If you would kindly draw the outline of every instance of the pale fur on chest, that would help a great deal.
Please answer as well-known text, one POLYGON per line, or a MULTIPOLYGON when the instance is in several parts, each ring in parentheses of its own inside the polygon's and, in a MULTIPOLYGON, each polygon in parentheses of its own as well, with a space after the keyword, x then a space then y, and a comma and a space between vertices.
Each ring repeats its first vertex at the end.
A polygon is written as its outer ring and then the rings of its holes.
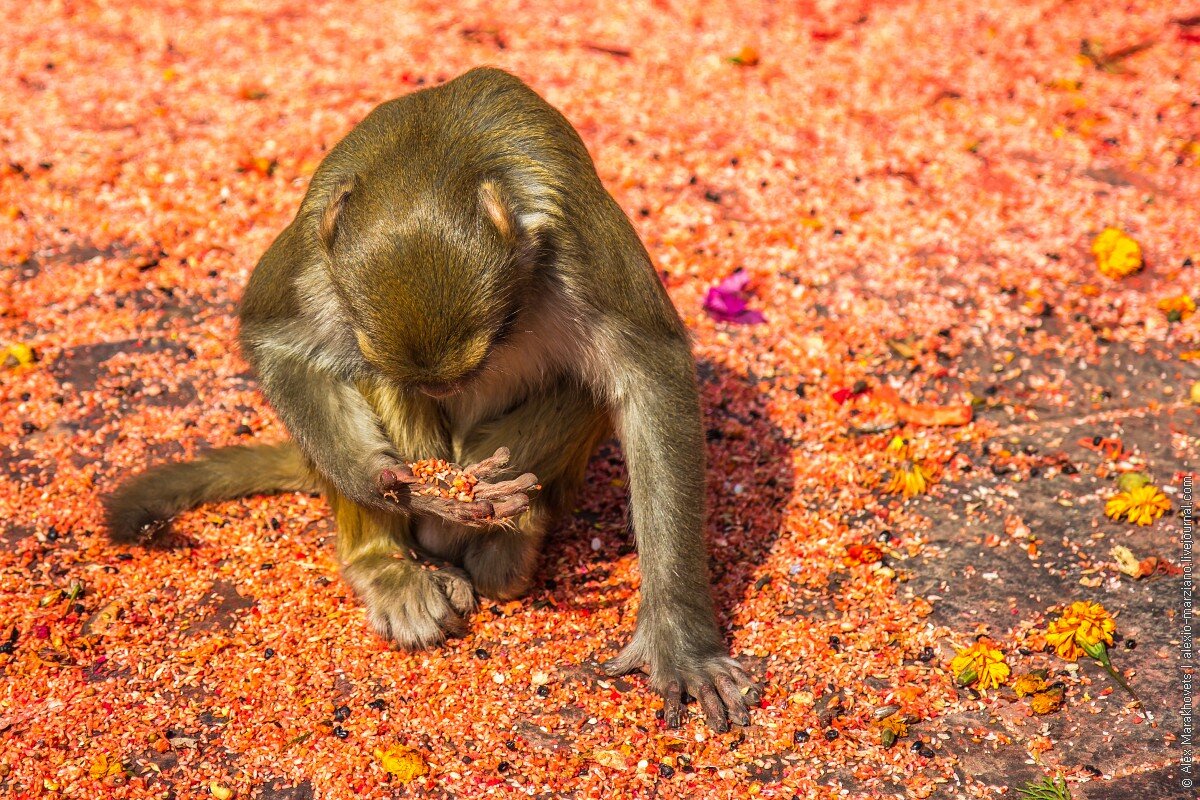
POLYGON ((479 425, 496 419, 528 397, 541 391, 571 372, 572 357, 578 353, 579 337, 569 319, 560 313, 546 311, 528 309, 515 324, 514 331, 506 342, 489 355, 482 372, 464 391, 439 403, 445 418, 455 458, 460 457, 463 440, 479 425))

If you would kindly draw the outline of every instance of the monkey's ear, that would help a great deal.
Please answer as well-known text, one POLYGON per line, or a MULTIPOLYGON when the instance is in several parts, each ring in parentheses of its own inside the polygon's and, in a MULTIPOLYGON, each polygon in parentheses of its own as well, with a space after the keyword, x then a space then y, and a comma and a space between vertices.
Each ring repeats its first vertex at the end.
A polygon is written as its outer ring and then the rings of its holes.
POLYGON ((355 188, 355 180, 353 176, 340 178, 333 188, 319 222, 318 231, 321 242, 327 251, 331 251, 337 232, 338 222, 347 201, 355 188))
POLYGON ((507 241, 515 243, 520 237, 521 232, 519 220, 505 197, 499 184, 488 178, 480 184, 479 191, 480 201, 489 218, 503 238, 507 241))

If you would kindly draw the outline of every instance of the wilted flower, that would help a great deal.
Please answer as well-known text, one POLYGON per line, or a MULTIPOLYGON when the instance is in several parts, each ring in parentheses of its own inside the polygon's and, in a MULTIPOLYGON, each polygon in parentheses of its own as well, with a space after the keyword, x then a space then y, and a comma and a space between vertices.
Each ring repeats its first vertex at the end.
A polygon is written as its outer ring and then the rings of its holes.
POLYGON ((745 324, 760 323, 766 321, 759 311, 749 310, 743 292, 750 279, 750 274, 739 270, 709 290, 704 302, 704 308, 713 318, 719 321, 745 324))
POLYGON ((908 727, 902 715, 894 714, 877 723, 881 730, 881 743, 885 748, 889 748, 893 746, 897 739, 902 738, 907 735, 908 727))
POLYGON ((1063 705, 1065 694, 1061 685, 1041 692, 1034 694, 1030 701, 1030 706, 1036 715, 1043 715, 1051 713, 1060 709, 1063 705))
POLYGON ((993 647, 989 639, 981 638, 974 645, 958 651, 950 666, 950 670, 960 684, 965 685, 976 683, 980 689, 999 687, 1010 675, 1010 667, 1005 663, 1003 652, 993 647))
POLYGON ((1104 275, 1111 278, 1121 278, 1138 271, 1142 266, 1142 255, 1140 246, 1135 240, 1119 229, 1110 227, 1101 232, 1094 240, 1091 249, 1097 260, 1097 266, 1104 275))
POLYGON ((1075 661, 1083 654, 1085 645, 1097 643, 1112 644, 1113 640, 1112 635, 1116 628, 1115 623, 1107 611, 1100 604, 1083 601, 1076 601, 1066 608, 1060 617, 1049 624, 1046 634, 1047 643, 1054 647, 1058 655, 1068 661, 1075 661))
POLYGON ((1154 485, 1148 484, 1119 493, 1108 500, 1105 507, 1105 514, 1115 520, 1120 520, 1123 515, 1129 522, 1143 526, 1151 524, 1172 508, 1169 499, 1154 485))
POLYGON ((898 467, 894 472, 884 491, 891 494, 903 494, 906 498, 926 492, 934 480, 931 471, 916 461, 908 461, 905 465, 898 467))
POLYGON ((1158 304, 1158 308, 1164 312, 1170 322, 1178 322, 1188 319, 1196 310, 1196 304, 1191 297, 1184 293, 1174 297, 1162 299, 1158 304))
POLYGON ((1036 672, 1032 672, 1020 676, 1013 681, 1012 686, 1018 697, 1022 697, 1035 694, 1045 688, 1045 676, 1036 672))
POLYGON ((1106 646, 1112 644, 1116 626, 1111 616, 1100 604, 1083 601, 1076 601, 1066 608, 1058 619, 1051 622, 1047 628, 1046 640, 1056 651, 1059 656, 1070 661, 1076 661, 1081 655, 1085 654, 1097 660, 1117 683, 1140 705, 1140 701, 1126 681, 1113 667, 1106 646))

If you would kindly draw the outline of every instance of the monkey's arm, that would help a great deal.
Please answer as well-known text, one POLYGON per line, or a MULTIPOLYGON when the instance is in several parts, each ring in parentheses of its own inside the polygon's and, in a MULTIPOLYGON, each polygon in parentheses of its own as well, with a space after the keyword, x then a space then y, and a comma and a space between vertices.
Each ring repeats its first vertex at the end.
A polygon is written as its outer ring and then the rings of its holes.
POLYGON ((748 706, 757 702, 758 690, 747 673, 730 657, 718 628, 711 595, 704 535, 704 444, 693 360, 685 333, 648 335, 643 338, 619 338, 605 362, 617 429, 627 461, 632 495, 632 519, 639 551, 642 599, 633 641, 604 668, 613 675, 637 669, 648 670, 653 686, 665 696, 665 722, 672 727, 681 723, 683 690, 699 700, 711 727, 727 731, 728 723, 749 724, 748 706))

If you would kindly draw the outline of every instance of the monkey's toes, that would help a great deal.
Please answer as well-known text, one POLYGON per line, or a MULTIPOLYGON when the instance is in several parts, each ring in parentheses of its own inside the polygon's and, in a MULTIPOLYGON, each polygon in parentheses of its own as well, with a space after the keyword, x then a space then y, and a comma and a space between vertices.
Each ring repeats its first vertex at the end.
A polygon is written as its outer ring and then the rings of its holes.
MULTIPOLYGON (((666 675, 655 675, 654 680, 664 701, 663 717, 667 728, 680 727, 685 717, 685 699, 689 696, 697 701, 709 726, 717 732, 727 732, 731 723, 743 726, 750 725, 750 709, 761 702, 761 691, 752 678, 734 659, 723 656, 713 656, 686 667, 659 669, 666 675)), ((614 677, 636 671, 648 672, 648 668, 637 649, 626 648, 620 655, 603 663, 600 668, 608 675, 614 677)))
POLYGON ((409 562, 396 562, 396 568, 382 568, 372 578, 364 595, 370 623, 377 632, 404 648, 417 649, 435 646, 448 638, 462 635, 467 629, 466 617, 476 608, 474 591, 467 574, 456 568, 422 569, 409 562))

